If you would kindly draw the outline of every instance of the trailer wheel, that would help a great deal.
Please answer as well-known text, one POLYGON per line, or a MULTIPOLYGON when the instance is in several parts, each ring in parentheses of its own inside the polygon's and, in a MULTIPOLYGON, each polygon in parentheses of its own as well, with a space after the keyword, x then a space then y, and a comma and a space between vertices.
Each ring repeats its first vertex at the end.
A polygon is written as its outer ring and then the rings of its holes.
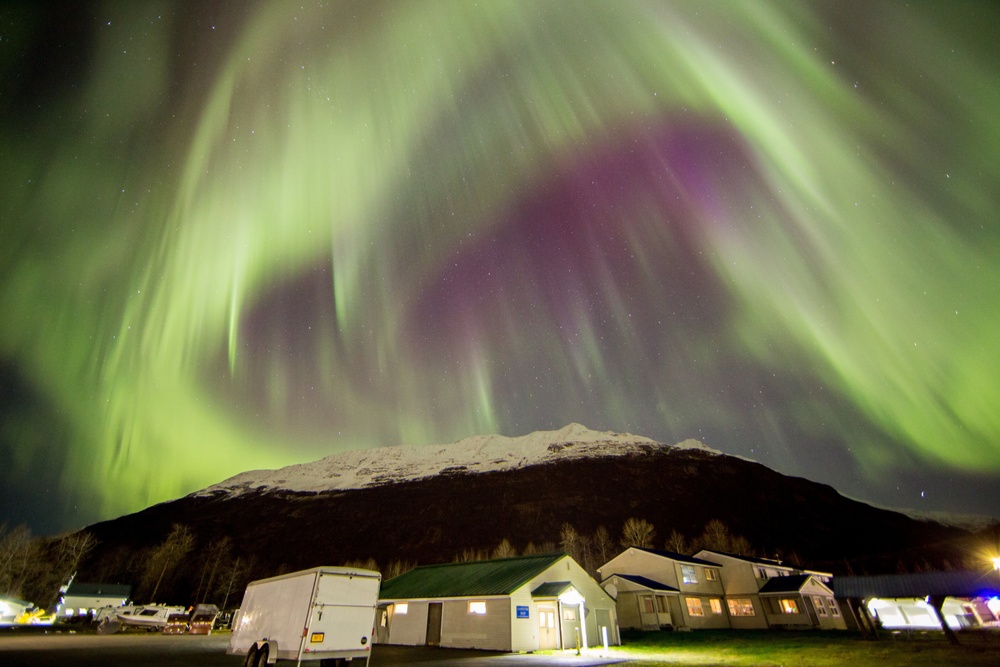
POLYGON ((266 667, 268 660, 268 646, 269 645, 265 644, 260 647, 257 653, 257 658, 255 667, 266 667))
POLYGON ((257 650, 255 645, 249 648, 244 662, 244 667, 256 667, 257 650))

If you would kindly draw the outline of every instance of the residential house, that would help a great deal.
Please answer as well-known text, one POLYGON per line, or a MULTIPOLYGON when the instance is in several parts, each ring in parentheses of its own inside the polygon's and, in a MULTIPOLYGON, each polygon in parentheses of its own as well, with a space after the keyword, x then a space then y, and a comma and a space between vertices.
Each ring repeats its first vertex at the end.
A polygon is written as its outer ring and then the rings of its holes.
POLYGON ((694 557, 701 559, 709 559, 720 564, 722 585, 725 592, 726 604, 731 627, 735 629, 765 629, 773 627, 802 628, 847 629, 846 623, 830 586, 831 574, 801 569, 786 565, 777 560, 751 557, 709 550, 700 550, 694 557))
POLYGON ((724 603, 724 588, 720 575, 721 565, 713 560, 688 556, 673 552, 636 547, 630 547, 600 567, 598 571, 604 589, 616 598, 621 627, 654 629, 668 625, 676 629, 729 628, 730 624, 724 603))
POLYGON ((615 601, 567 554, 550 554, 419 567, 382 584, 376 623, 376 642, 403 645, 433 645, 445 647, 485 649, 516 652, 619 644, 618 625, 615 601))

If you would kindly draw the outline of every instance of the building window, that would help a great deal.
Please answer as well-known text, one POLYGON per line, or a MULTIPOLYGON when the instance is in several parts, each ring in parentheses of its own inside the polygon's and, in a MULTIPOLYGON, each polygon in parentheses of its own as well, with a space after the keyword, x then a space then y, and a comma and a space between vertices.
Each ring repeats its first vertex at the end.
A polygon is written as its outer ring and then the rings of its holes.
POLYGON ((642 596, 642 605, 644 613, 653 613, 654 609, 653 604, 653 596, 642 596))
POLYGON ((405 615, 408 613, 408 603, 395 603, 395 614, 405 615))
POLYGON ((731 616, 755 616, 755 611, 751 598, 733 598, 727 600, 727 603, 729 610, 731 616))
POLYGON ((833 598, 827 598, 827 605, 829 609, 832 616, 840 616, 839 606, 838 605, 833 598))
POLYGON ((761 579, 768 579, 768 575, 767 572, 765 568, 759 568, 758 571, 758 578, 761 579))
POLYGON ((717 570, 710 568, 705 568, 705 576, 707 581, 713 581, 717 580, 717 570))
POLYGON ((564 607, 563 612, 563 617, 565 621, 576 621, 576 609, 569 607, 564 607))
POLYGON ((785 614, 799 614, 799 609, 798 604, 796 600, 787 598, 783 598, 779 600, 780 611, 785 614))
POLYGON ((812 598, 814 606, 819 616, 826 617, 827 613, 823 598, 817 596, 812 598))
POLYGON ((686 597, 686 603, 689 615, 690 616, 704 616, 704 613, 700 598, 690 597, 686 597))
POLYGON ((667 597, 659 594, 656 598, 657 611, 660 613, 668 613, 669 611, 667 597))
POLYGON ((699 583, 694 566, 686 565, 681 565, 682 581, 685 584, 695 584, 699 583))
POLYGON ((710 598, 710 607, 713 614, 722 614, 722 609, 721 600, 717 598, 710 598))
POLYGON ((468 606, 468 613, 476 615, 484 615, 487 613, 485 601, 469 601, 468 606))

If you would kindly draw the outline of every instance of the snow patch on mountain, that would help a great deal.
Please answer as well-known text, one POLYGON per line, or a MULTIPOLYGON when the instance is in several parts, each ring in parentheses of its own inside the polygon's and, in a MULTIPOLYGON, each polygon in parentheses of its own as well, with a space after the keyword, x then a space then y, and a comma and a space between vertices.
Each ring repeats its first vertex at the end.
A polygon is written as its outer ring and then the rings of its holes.
POLYGON ((675 445, 662 444, 646 437, 623 433, 593 431, 579 424, 573 423, 554 431, 538 431, 519 437, 492 435, 473 436, 451 444, 414 446, 402 445, 346 452, 329 456, 314 462, 292 465, 275 470, 256 470, 242 473, 190 495, 203 496, 222 494, 233 496, 262 491, 316 492, 362 488, 447 474, 501 471, 571 459, 619 456, 668 449, 694 449, 714 454, 721 453, 691 438, 675 445))

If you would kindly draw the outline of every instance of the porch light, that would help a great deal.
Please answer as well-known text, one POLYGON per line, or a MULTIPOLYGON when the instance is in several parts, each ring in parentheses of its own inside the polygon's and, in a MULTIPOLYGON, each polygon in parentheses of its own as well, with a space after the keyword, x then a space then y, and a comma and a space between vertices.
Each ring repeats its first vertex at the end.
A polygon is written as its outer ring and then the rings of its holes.
POLYGON ((584 602, 584 598, 574 589, 570 589, 559 596, 559 601, 566 605, 570 605, 574 606, 579 605, 584 602))

